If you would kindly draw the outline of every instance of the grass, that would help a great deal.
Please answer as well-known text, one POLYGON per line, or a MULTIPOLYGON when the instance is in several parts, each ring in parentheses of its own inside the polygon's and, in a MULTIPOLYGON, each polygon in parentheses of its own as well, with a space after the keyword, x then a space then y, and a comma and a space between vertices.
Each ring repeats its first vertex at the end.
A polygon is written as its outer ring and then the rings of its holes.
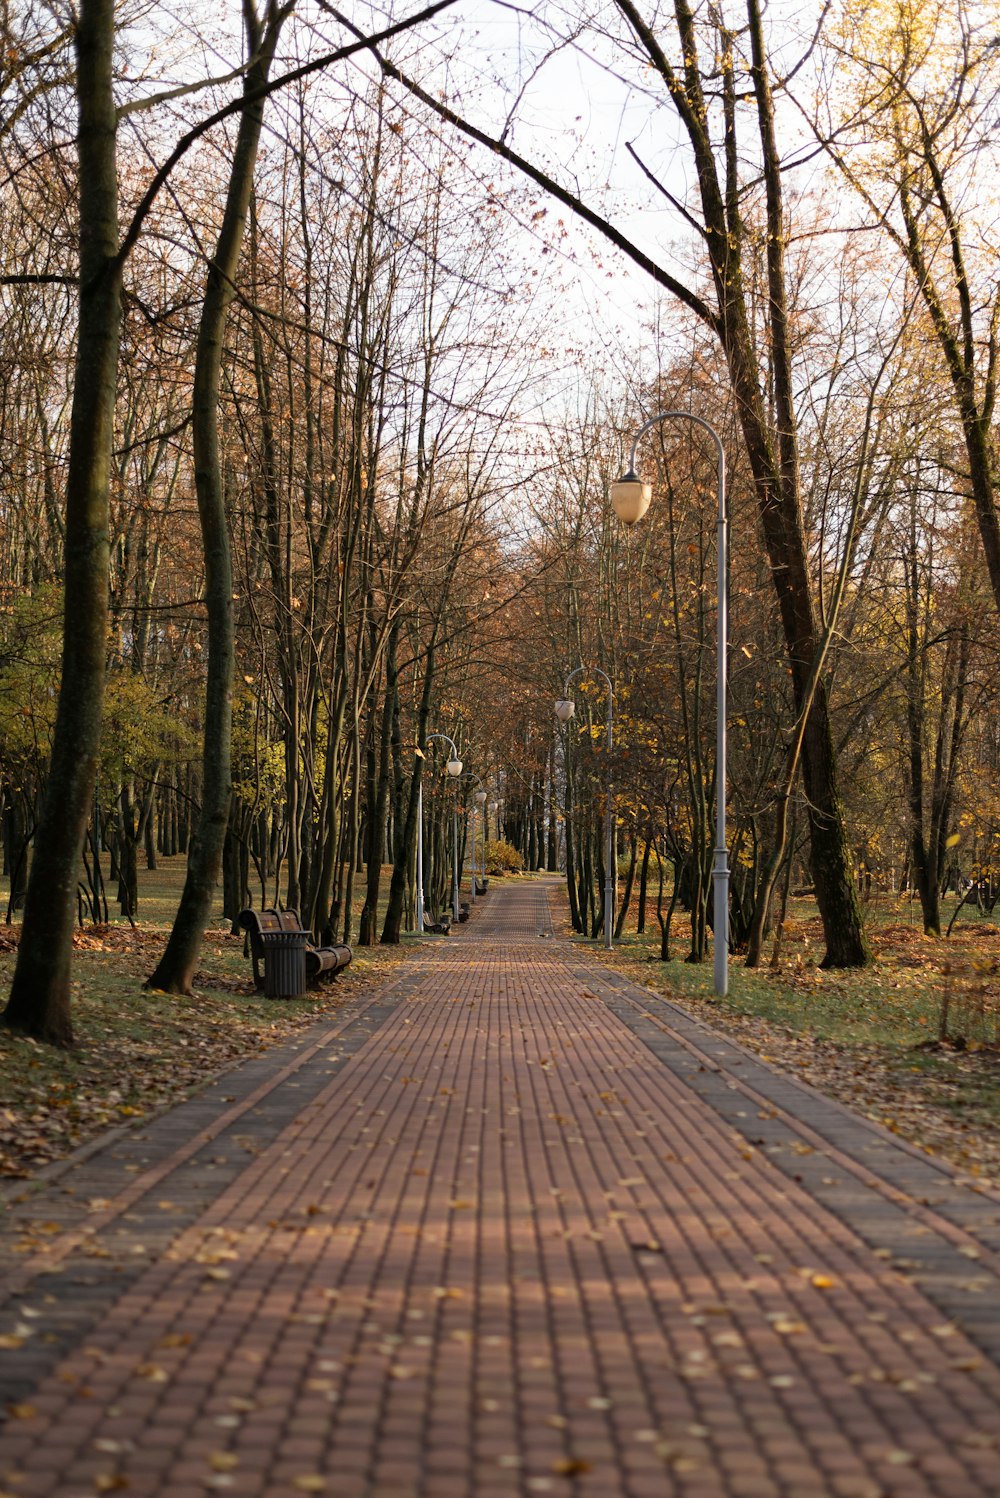
MULTIPOLYGON (((346 999, 387 978, 407 947, 358 949, 351 967, 333 983, 301 1000, 269 1001, 255 991, 241 935, 232 936, 219 904, 207 933, 192 999, 147 992, 142 986, 162 952, 184 880, 184 859, 162 859, 159 869, 140 874, 140 905, 135 929, 115 911, 109 924, 77 930, 73 968, 73 1013, 76 1047, 62 1052, 0 1029, 0 1177, 27 1178, 104 1129, 138 1118, 185 1097, 223 1069, 282 1041, 322 1016, 335 1013, 346 999)), ((0 925, 0 990, 7 991, 14 966, 17 928, 0 925)))
MULTIPOLYGON (((729 994, 719 1002, 732 1010, 842 1044, 870 1043, 891 1046, 916 1045, 938 1034, 943 1000, 947 994, 953 1021, 971 1024, 974 1017, 965 1002, 978 990, 985 1000, 983 1017, 966 1041, 995 1042, 998 986, 988 981, 1000 955, 1000 927, 990 921, 960 922, 948 941, 925 937, 919 928, 900 922, 897 909, 889 903, 870 913, 868 927, 876 959, 870 968, 855 970, 824 970, 819 964, 824 950, 819 919, 805 901, 797 901, 784 925, 779 965, 747 969, 735 954, 729 967, 729 994)), ((713 1002, 711 956, 702 965, 683 962, 683 932, 677 931, 672 948, 679 956, 667 964, 659 963, 659 930, 640 936, 628 932, 618 949, 625 958, 669 970, 672 988, 695 1001, 713 1002)))

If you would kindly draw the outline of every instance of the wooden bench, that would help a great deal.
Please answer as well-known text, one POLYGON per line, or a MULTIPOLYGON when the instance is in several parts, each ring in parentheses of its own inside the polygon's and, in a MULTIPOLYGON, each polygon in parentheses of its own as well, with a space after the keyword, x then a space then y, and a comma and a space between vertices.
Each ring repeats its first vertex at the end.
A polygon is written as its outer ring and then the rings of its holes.
POLYGON ((424 918, 424 930, 436 934, 450 934, 452 918, 450 913, 437 914, 429 911, 425 911, 424 918))
POLYGON ((326 947, 316 947, 311 932, 303 928, 297 911, 290 909, 279 911, 272 907, 261 911, 246 909, 239 914, 238 924, 246 933, 253 965, 254 978, 257 989, 262 991, 265 986, 264 973, 268 934, 285 932, 302 933, 306 936, 306 973, 308 987, 315 987, 322 981, 332 979, 352 962, 353 952, 349 946, 342 944, 326 947))

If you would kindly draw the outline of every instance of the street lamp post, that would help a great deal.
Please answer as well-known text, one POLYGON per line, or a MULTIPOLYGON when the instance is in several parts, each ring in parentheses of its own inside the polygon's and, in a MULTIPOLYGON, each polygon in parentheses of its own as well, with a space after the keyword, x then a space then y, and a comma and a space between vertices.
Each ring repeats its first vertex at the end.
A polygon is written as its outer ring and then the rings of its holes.
MULTIPOLYGON (((422 933, 424 928, 423 851, 422 774, 418 787, 417 889, 417 930, 422 933)), ((457 810, 453 804, 452 824, 453 830, 453 918, 457 926, 459 918, 459 891, 457 825, 457 810)), ((463 766, 454 741, 449 735, 440 732, 427 735, 427 743, 434 739, 442 739, 449 743, 453 756, 446 764, 447 774, 454 780, 461 775, 463 766)))
POLYGON ((487 792, 481 786, 473 794, 474 809, 472 851, 472 890, 471 901, 475 904, 478 879, 476 868, 476 844, 478 821, 478 814, 483 815, 483 862, 485 866, 485 852, 486 830, 485 820, 486 814, 484 810, 487 800, 487 792))
POLYGON ((655 414, 638 429, 632 445, 628 470, 611 488, 612 504, 619 519, 626 525, 635 524, 648 510, 652 494, 652 486, 638 479, 635 469, 637 447, 642 436, 654 426, 668 419, 677 419, 691 422, 709 434, 716 446, 718 515, 717 570, 718 623, 717 628, 717 727, 716 756, 717 801, 713 874, 713 963, 714 993, 722 997, 728 992, 728 947, 729 871, 726 838, 727 704, 728 613, 727 606, 727 572, 728 526, 726 510, 726 469, 724 448, 716 429, 702 418, 686 411, 668 410, 655 414))
MULTIPOLYGON (((604 926, 605 948, 611 950, 613 943, 614 888, 616 880, 612 870, 614 854, 614 824, 611 785, 611 756, 613 745, 613 688, 609 675, 599 668, 594 668, 590 674, 601 676, 606 683, 608 696, 606 738, 608 759, 606 805, 604 926)), ((588 668, 581 665, 571 672, 565 680, 563 698, 555 703, 555 713, 561 723, 567 724, 575 712, 575 702, 568 696, 570 684, 574 677, 587 672, 588 668)))
POLYGON ((472 828, 471 867, 472 873, 470 903, 475 906, 478 877, 476 863, 476 847, 478 824, 478 813, 482 812, 487 800, 487 792, 483 789, 481 777, 467 773, 464 778, 474 782, 477 788, 472 795, 472 828))
POLYGON ((486 832, 484 838, 482 851, 481 868, 484 888, 487 880, 487 843, 489 839, 489 817, 494 819, 497 841, 500 841, 499 802, 496 798, 491 798, 488 804, 486 822, 485 821, 486 832))

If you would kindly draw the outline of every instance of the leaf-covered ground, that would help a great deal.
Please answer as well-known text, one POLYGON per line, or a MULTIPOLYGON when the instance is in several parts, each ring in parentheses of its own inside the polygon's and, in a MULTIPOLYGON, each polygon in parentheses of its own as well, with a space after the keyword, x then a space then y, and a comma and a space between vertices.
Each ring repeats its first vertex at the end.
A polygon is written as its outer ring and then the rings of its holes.
POLYGON ((1000 926, 988 920, 958 922, 949 940, 933 940, 891 908, 870 924, 877 962, 861 972, 829 972, 818 967, 823 951, 821 927, 816 917, 790 919, 784 930, 778 964, 749 972, 736 956, 731 960, 729 997, 713 999, 711 960, 699 965, 684 963, 683 931, 678 928, 674 961, 658 961, 658 937, 626 939, 610 959, 635 979, 685 1003, 702 1020, 926 1151, 949 1161, 971 1176, 1000 1184, 1000 926))
MULTIPOLYGON (((208 932, 193 999, 143 992, 142 985, 163 949, 167 933, 161 928, 115 924, 79 930, 75 939, 73 1012, 77 1047, 64 1053, 0 1029, 0 1178, 27 1178, 100 1132, 143 1116, 185 1097, 221 1071, 280 1042, 338 1008, 349 996, 390 976, 402 950, 380 948, 357 954, 352 968, 334 982, 301 1001, 270 1001, 255 992, 241 937, 208 932)), ((0 928, 0 983, 6 989, 12 970, 17 928, 0 928)))

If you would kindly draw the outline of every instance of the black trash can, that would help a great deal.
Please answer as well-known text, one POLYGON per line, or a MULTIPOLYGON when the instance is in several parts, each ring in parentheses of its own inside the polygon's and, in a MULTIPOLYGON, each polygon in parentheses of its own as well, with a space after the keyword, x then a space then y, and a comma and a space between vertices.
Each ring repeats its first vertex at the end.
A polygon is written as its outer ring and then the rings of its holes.
POLYGON ((306 995, 306 966, 307 932, 265 932, 261 933, 264 949, 264 995, 271 998, 298 998, 306 995))

